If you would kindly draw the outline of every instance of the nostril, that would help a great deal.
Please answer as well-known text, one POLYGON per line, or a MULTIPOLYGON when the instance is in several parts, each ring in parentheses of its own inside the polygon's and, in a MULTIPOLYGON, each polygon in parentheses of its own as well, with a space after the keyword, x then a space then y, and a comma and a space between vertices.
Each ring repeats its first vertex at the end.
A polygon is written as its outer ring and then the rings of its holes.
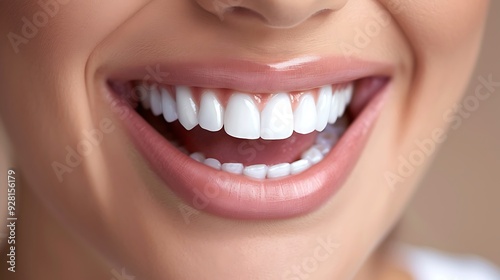
POLYGON ((286 12, 278 9, 272 10, 266 10, 262 9, 262 11, 256 8, 239 6, 235 6, 231 7, 227 7, 224 11, 225 16, 229 15, 235 18, 245 19, 257 19, 269 26, 280 28, 290 28, 298 25, 309 18, 328 15, 330 13, 334 10, 327 8, 318 10, 309 14, 300 11, 298 12, 294 12, 290 11, 286 12))
POLYGON ((321 0, 254 0, 250 1, 246 0, 195 0, 202 9, 218 17, 222 21, 226 21, 227 24, 236 24, 253 21, 256 19, 268 27, 277 28, 292 28, 306 21, 311 18, 318 16, 322 18, 326 15, 341 8, 348 0, 337 1, 321 0))
POLYGON ((225 12, 230 13, 236 16, 245 17, 253 17, 258 18, 267 23, 268 21, 263 15, 251 9, 245 7, 238 6, 234 7, 231 7, 225 12))
POLYGON ((320 10, 311 15, 311 17, 326 15, 327 15, 333 12, 333 10, 331 9, 323 9, 321 10, 320 10))

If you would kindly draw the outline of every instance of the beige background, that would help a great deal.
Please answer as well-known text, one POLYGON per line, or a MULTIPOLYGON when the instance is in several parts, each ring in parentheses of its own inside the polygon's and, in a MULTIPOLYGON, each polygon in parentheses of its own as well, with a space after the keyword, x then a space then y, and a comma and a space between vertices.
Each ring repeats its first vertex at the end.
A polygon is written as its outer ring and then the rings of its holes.
MULTIPOLYGON (((450 132, 449 137, 438 152, 435 160, 407 212, 402 223, 400 237, 403 241, 413 244, 430 246, 456 253, 472 253, 480 255, 500 265, 500 87, 498 86, 492 96, 486 100, 481 102, 478 109, 456 130, 450 132)), ((500 82, 500 1, 494 0, 491 5, 485 38, 479 62, 465 96, 474 94, 478 76, 488 77, 491 73, 495 82, 500 82)))

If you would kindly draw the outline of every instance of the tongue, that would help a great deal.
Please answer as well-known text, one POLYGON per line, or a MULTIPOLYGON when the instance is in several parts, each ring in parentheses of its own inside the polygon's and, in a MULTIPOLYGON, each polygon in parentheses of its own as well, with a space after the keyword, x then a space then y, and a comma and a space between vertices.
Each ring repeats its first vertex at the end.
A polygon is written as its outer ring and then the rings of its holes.
POLYGON ((188 149, 189 152, 199 152, 208 158, 214 158, 218 160, 222 163, 242 163, 246 166, 256 164, 265 164, 270 165, 282 163, 290 163, 300 158, 301 153, 313 145, 316 138, 317 132, 306 135, 298 134, 294 133, 290 138, 282 140, 265 140, 261 139, 253 140, 239 139, 229 136, 222 130, 218 132, 210 132, 198 127, 195 128, 190 131, 186 131, 177 121, 171 125, 172 131, 181 144, 188 149))

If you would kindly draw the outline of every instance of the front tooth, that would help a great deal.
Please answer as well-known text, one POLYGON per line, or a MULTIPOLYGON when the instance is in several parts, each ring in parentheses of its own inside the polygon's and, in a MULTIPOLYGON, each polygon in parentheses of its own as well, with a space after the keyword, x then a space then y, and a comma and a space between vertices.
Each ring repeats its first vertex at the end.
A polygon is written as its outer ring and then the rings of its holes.
POLYGON ((319 94, 317 104, 317 118, 316 131, 320 131, 324 130, 328 123, 328 122, 330 111, 332 96, 332 89, 331 85, 327 85, 329 86, 324 86, 319 90, 319 94))
POLYGON ((291 170, 291 166, 290 163, 282 163, 280 164, 274 165, 269 167, 267 175, 267 177, 271 179, 273 178, 277 178, 284 177, 290 175, 291 170))
POLYGON ((330 107, 330 112, 328 120, 329 123, 331 124, 335 123, 339 115, 339 111, 341 106, 343 102, 341 95, 339 91, 336 91, 331 100, 330 107))
POLYGON ((151 109, 152 113, 156 116, 158 116, 163 113, 162 106, 162 99, 159 91, 156 86, 152 86, 151 88, 150 95, 150 101, 151 109))
POLYGON ((244 167, 242 163, 224 163, 221 168, 223 171, 234 174, 242 174, 243 172, 244 167))
POLYGON ((213 92, 208 90, 203 93, 200 103, 199 116, 199 123, 201 127, 209 131, 213 131, 213 132, 221 130, 223 126, 224 110, 221 104, 213 92))
POLYGON ((185 86, 177 86, 176 91, 177 109, 179 121, 187 130, 191 130, 193 128, 198 124, 198 120, 197 115, 198 109, 192 95, 190 88, 185 86))
POLYGON ((249 177, 257 179, 265 179, 267 174, 268 168, 268 166, 264 164, 260 164, 258 165, 254 165, 246 167, 245 168, 243 171, 243 174, 249 177))
POLYGON ((240 93, 235 93, 229 99, 224 117, 224 128, 227 134, 237 138, 248 139, 258 139, 260 136, 260 114, 251 96, 240 93))
POLYGON ((261 114, 261 138, 268 140, 272 140, 285 139, 289 137, 293 134, 294 126, 293 113, 289 95, 285 93, 279 93, 272 97, 267 103, 261 114))
POLYGON ((172 122, 178 119, 177 109, 176 108, 176 103, 175 101, 168 90, 164 88, 161 88, 162 104, 163 113, 164 119, 168 122, 172 122))
POLYGON ((317 119, 317 113, 315 104, 313 96, 310 94, 306 94, 301 97, 299 104, 294 113, 294 126, 295 132, 302 134, 307 134, 312 132, 316 129, 317 119))

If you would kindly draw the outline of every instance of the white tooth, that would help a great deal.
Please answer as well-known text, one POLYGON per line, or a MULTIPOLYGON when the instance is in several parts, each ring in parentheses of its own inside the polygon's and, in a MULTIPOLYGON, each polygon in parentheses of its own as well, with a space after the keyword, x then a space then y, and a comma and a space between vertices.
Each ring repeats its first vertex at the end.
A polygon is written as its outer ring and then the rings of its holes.
POLYGON ((339 113, 339 108, 341 107, 341 103, 343 103, 340 92, 338 91, 336 91, 331 100, 330 107, 330 112, 328 120, 328 123, 332 124, 335 123, 338 117, 339 113))
POLYGON ((343 116, 348 105, 349 105, 352 98, 353 89, 353 85, 351 84, 350 83, 347 87, 342 90, 341 94, 343 102, 341 109, 340 107, 339 115, 338 115, 339 117, 343 116))
POLYGON ((162 101, 160 93, 156 86, 152 86, 151 88, 150 95, 150 99, 151 109, 152 113, 156 116, 158 116, 163 113, 162 108, 162 101))
POLYGON ((265 179, 267 174, 268 168, 268 166, 264 164, 258 164, 260 165, 255 165, 249 166, 244 168, 243 174, 249 177, 257 179, 265 179))
POLYGON ((327 85, 329 86, 324 86, 319 90, 319 94, 317 103, 316 108, 317 106, 317 118, 316 131, 320 131, 324 130, 328 122, 330 111, 332 96, 332 89, 331 85, 327 85))
POLYGON ((168 122, 172 122, 178 119, 177 111, 176 107, 176 103, 175 101, 168 90, 164 88, 161 88, 162 103, 162 107, 164 119, 168 122))
POLYGON ((197 153, 193 153, 189 156, 196 161, 200 162, 204 162, 205 161, 205 157, 202 153, 196 152, 197 153))
POLYGON ((221 130, 223 126, 224 110, 221 104, 215 95, 215 93, 207 90, 203 94, 201 98, 200 105, 199 113, 198 117, 200 126, 206 130, 215 132, 221 130))
POLYGON ((347 104, 345 98, 346 100, 346 96, 342 92, 339 96, 339 98, 341 102, 339 102, 338 113, 338 117, 342 117, 345 111, 347 104))
POLYGON ((176 92, 177 110, 179 121, 183 125, 185 129, 190 130, 198 124, 198 120, 197 116, 198 110, 197 106, 192 96, 191 89, 185 86, 176 86, 176 92))
POLYGON ((221 169, 224 171, 234 174, 242 174, 243 172, 244 167, 242 163, 223 163, 221 169))
POLYGON ((150 99, 150 92, 151 90, 149 86, 145 85, 140 85, 142 86, 138 87, 139 90, 141 95, 140 96, 142 106, 146 109, 150 109, 151 108, 150 99))
POLYGON ((305 159, 311 162, 311 164, 315 164, 321 161, 323 158, 324 157, 322 153, 316 147, 312 147, 306 151, 302 154, 302 159, 305 159))
POLYGON ((226 133, 236 138, 249 139, 258 139, 260 136, 260 114, 251 96, 240 93, 235 93, 229 99, 224 117, 224 129, 226 133))
POLYGON ((290 163, 282 163, 280 164, 274 165, 269 167, 267 175, 267 177, 271 179, 273 178, 277 178, 284 177, 290 175, 291 170, 291 166, 290 163))
POLYGON ((291 164, 291 174, 293 175, 298 174, 306 170, 311 167, 311 163, 306 159, 303 159, 296 161, 291 164))
POLYGON ((261 114, 261 138, 268 140, 272 140, 285 139, 289 137, 293 134, 294 126, 293 113, 289 96, 287 93, 278 93, 269 100, 261 114))
POLYGON ((352 83, 350 83, 347 87, 344 92, 345 96, 346 104, 350 104, 350 101, 351 103, 354 87, 352 83))
POLYGON ((217 170, 220 170, 221 168, 221 164, 218 160, 211 158, 207 158, 206 160, 205 158, 204 164, 213 168, 217 170))
POLYGON ((339 99, 343 102, 339 103, 338 113, 338 117, 342 117, 345 111, 348 104, 347 100, 348 96, 347 95, 348 87, 342 89, 339 93, 340 98, 339 99))
POLYGON ((317 115, 316 108, 313 96, 310 94, 306 94, 301 97, 299 104, 294 113, 294 128, 297 133, 303 134, 307 134, 312 132, 316 129, 317 119, 317 115))

